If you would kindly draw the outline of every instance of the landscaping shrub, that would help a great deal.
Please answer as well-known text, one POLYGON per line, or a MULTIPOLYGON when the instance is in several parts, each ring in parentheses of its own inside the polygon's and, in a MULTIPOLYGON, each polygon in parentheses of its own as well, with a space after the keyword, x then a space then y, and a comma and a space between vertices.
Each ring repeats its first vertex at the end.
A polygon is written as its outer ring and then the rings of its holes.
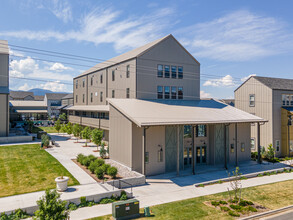
POLYGON ((50 142, 50 139, 48 135, 44 134, 41 136, 41 143, 42 143, 44 147, 48 147, 50 142))
POLYGON ((102 180, 104 177, 104 169, 103 171, 102 167, 97 167, 97 170, 96 168, 95 173, 98 178, 98 179, 102 180))
POLYGON ((77 158, 77 162, 82 163, 82 161, 85 157, 86 156, 82 154, 78 154, 77 158))
POLYGON ((96 160, 98 164, 98 166, 103 166, 101 165, 105 164, 105 161, 102 159, 98 159, 96 160))
POLYGON ((100 167, 103 169, 104 174, 109 174, 107 173, 108 169, 109 168, 112 166, 109 164, 104 164, 100 167))
POLYGON ((218 202, 223 205, 229 204, 225 201, 221 200, 218 202))
POLYGON ((91 172, 92 173, 94 174, 96 169, 100 166, 100 164, 96 159, 95 161, 91 161, 91 162, 88 168, 91 172))
POLYGON ((212 200, 211 205, 215 206, 219 206, 221 204, 217 201, 213 201, 212 200))
POLYGON ((91 154, 91 155, 88 156, 88 158, 92 161, 93 161, 97 160, 97 156, 96 158, 95 156, 91 154))
POLYGON ((16 219, 14 220, 19 219, 24 219, 29 217, 29 216, 26 212, 21 209, 17 209, 17 211, 16 209, 13 215, 13 218, 11 215, 12 218, 10 219, 16 219))
POLYGON ((126 195, 127 197, 127 193, 123 190, 122 189, 120 196, 126 195))
POLYGON ((123 200, 127 200, 128 199, 126 194, 124 194, 120 196, 120 200, 122 201, 123 200))
POLYGON ((71 211, 75 210, 79 207, 74 203, 69 203, 68 208, 67 209, 71 211))
POLYGON ((112 199, 108 198, 102 198, 104 199, 100 199, 102 200, 98 203, 102 204, 106 204, 114 202, 112 199))
POLYGON ((107 174, 109 175, 114 179, 115 179, 118 172, 117 168, 115 167, 109 167, 107 170, 107 174))
POLYGON ((82 165, 83 165, 87 167, 90 165, 91 161, 89 157, 85 157, 82 161, 82 165))
POLYGON ((231 208, 237 211, 241 211, 242 210, 242 206, 238 205, 231 204, 230 207, 231 208))
POLYGON ((258 152, 251 152, 251 159, 255 161, 256 161, 258 156, 258 152))
POLYGON ((221 206, 220 208, 221 210, 227 212, 231 210, 229 208, 225 206, 221 206))
POLYGON ((231 210, 227 213, 231 216, 236 217, 240 217, 240 214, 237 213, 231 210))
POLYGON ((87 206, 87 202, 86 197, 80 197, 80 203, 79 207, 83 207, 87 206))
POLYGON ((91 207, 97 204, 93 201, 89 201, 88 204, 89 207, 91 207))
POLYGON ((251 206, 249 206, 248 209, 250 212, 257 212, 257 209, 251 206))
POLYGON ((241 206, 253 205, 254 204, 250 201, 245 200, 241 200, 239 203, 240 207, 241 206))

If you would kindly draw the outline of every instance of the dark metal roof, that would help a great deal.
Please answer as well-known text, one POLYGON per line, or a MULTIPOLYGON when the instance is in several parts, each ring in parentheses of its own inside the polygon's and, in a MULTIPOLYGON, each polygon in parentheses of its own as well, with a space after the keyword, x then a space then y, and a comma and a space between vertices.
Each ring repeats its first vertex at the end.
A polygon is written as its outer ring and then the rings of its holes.
POLYGON ((65 96, 69 94, 67 93, 46 93, 45 96, 47 96, 47 99, 52 100, 60 100, 65 96))
POLYGON ((17 91, 10 91, 10 92, 9 96, 13 98, 24 98, 28 96, 30 96, 34 97, 34 93, 33 92, 17 91))
POLYGON ((63 99, 73 99, 73 93, 71 93, 67 95, 62 98, 63 99))
POLYGON ((276 78, 268 77, 252 76, 254 78, 268 87, 272 89, 281 90, 293 90, 293 79, 276 78))

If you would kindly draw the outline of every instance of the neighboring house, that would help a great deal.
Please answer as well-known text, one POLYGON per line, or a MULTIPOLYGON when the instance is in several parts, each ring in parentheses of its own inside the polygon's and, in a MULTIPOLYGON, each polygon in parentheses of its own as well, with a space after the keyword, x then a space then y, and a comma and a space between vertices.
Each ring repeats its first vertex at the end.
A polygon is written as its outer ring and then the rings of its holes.
POLYGON ((4 137, 9 135, 9 55, 8 42, 4 40, 0 40, 0 92, 0 113, 1 111, 0 118, 0 137, 4 137))
POLYGON ((42 96, 34 95, 34 100, 37 101, 44 101, 44 96, 42 96))
POLYGON ((35 100, 34 95, 34 93, 33 92, 17 91, 10 91, 9 98, 9 100, 35 100))
POLYGON ((32 120, 46 120, 48 116, 47 106, 45 102, 44 101, 24 100, 11 100, 10 103, 10 120, 13 121, 32 120))
MULTIPOLYGON (((274 78, 268 77, 252 76, 239 87, 235 91, 235 107, 252 114, 268 120, 268 122, 261 126, 261 130, 260 145, 267 148, 269 144, 272 144, 276 151, 276 156, 289 156, 288 139, 288 116, 293 110, 293 79, 288 79, 274 78)), ((257 137, 256 133, 257 127, 252 123, 251 130, 251 144, 252 150, 256 150, 257 137)), ((293 152, 293 131, 290 127, 290 151, 293 152)))
POLYGON ((220 101, 224 102, 226 104, 230 105, 234 107, 235 105, 235 99, 220 99, 220 101))
POLYGON ((67 93, 46 93, 44 99, 45 104, 46 102, 48 112, 48 116, 50 116, 52 118, 56 118, 58 117, 60 113, 60 109, 59 109, 62 104, 62 98, 69 94, 67 93))
POLYGON ((237 165, 241 161, 250 161, 251 154, 250 147, 250 123, 257 122, 265 122, 262 118, 252 115, 216 100, 211 99, 205 100, 200 100, 200 64, 171 34, 155 41, 99 64, 78 76, 74 80, 74 106, 67 108, 71 122, 87 126, 103 129, 106 135, 104 139, 109 140, 110 158, 127 166, 131 169, 147 175, 152 175, 176 171, 178 175, 183 170, 189 170, 194 173, 208 165, 215 165, 225 167, 237 165))
POLYGON ((65 106, 72 105, 74 104, 73 95, 73 93, 71 93, 65 96, 61 99, 61 106, 65 106))

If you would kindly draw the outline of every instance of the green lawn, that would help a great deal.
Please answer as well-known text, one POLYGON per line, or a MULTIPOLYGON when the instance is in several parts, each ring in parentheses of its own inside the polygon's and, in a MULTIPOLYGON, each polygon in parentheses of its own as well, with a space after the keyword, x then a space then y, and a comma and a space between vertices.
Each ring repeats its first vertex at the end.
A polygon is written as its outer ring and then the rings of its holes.
MULTIPOLYGON (((213 195, 206 196, 175 202, 150 207, 154 215, 151 219, 217 219, 234 219, 227 214, 212 207, 206 206, 203 202, 207 201, 229 199, 228 193, 221 193, 213 195)), ((285 206, 292 205, 293 201, 292 193, 293 187, 293 180, 282 182, 254 187, 242 189, 242 198, 264 206, 270 209, 277 209, 285 206)), ((92 219, 99 220, 110 219, 110 215, 105 217, 94 218, 92 219)), ((147 219, 145 218, 139 218, 142 219, 147 219)))
POLYGON ((56 159, 44 150, 40 150, 40 146, 37 144, 33 145, 22 145, 4 146, 0 146, 0 197, 8 196, 25 193, 37 191, 44 190, 48 188, 55 188, 55 178, 61 175, 70 176, 69 185, 78 185, 79 183, 56 159))
POLYGON ((56 129, 54 128, 56 127, 33 127, 32 133, 38 133, 40 131, 44 131, 48 133, 58 133, 56 129))

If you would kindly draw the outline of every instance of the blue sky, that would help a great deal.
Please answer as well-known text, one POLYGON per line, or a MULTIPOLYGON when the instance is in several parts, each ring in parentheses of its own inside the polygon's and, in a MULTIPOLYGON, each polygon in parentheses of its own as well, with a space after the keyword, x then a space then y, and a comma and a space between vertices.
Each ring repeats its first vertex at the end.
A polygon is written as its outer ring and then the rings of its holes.
POLYGON ((10 89, 17 90, 26 90, 37 87, 59 91, 72 91, 72 78, 78 75, 101 60, 106 60, 134 48, 171 33, 189 50, 201 64, 201 97, 229 98, 233 97, 233 91, 250 75, 269 76, 287 78, 293 78, 292 60, 293 56, 293 17, 292 12, 293 2, 289 0, 278 1, 274 0, 238 0, 188 0, 148 1, 140 0, 110 1, 40 0, 1 0, 0 17, 0 39, 7 39, 11 47, 10 78, 10 89), (14 46, 28 47, 94 58, 98 60, 64 59, 53 54, 48 55, 33 53, 27 49, 14 46), (13 78, 14 77, 23 77, 39 79, 44 81, 35 81, 13 78))

